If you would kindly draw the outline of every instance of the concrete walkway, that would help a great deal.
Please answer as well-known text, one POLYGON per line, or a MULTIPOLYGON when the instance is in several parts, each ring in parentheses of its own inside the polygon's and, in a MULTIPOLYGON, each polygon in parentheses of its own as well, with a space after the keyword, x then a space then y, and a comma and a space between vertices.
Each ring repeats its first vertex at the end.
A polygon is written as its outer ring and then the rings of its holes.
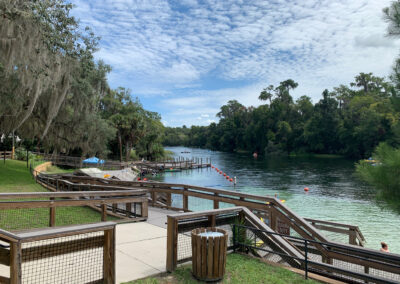
POLYGON ((176 214, 176 211, 171 211, 155 208, 149 208, 149 217, 147 222, 143 222, 124 224, 118 224, 116 230, 116 277, 117 283, 125 282, 142 278, 166 271, 166 241, 167 243, 166 216, 169 214, 176 214))

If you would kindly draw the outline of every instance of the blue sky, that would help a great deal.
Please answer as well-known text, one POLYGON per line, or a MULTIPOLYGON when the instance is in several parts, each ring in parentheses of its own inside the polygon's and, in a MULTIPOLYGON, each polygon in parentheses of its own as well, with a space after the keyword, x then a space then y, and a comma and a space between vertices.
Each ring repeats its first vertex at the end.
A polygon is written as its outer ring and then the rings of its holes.
POLYGON ((258 96, 264 87, 291 78, 298 82, 299 86, 293 93, 295 98, 308 94, 315 102, 319 100, 324 89, 350 83, 358 72, 372 72, 376 75, 387 77, 399 50, 399 40, 385 37, 386 25, 382 18, 382 9, 390 4, 391 0, 262 0, 186 0, 174 1, 152 0, 71 0, 76 5, 72 14, 81 20, 81 26, 90 26, 101 39, 96 58, 101 59, 112 66, 113 70, 108 79, 112 88, 122 86, 131 89, 133 95, 138 97, 146 109, 160 113, 164 124, 168 126, 195 125, 206 125, 217 120, 215 116, 221 106, 233 98, 246 106, 259 105, 258 96))

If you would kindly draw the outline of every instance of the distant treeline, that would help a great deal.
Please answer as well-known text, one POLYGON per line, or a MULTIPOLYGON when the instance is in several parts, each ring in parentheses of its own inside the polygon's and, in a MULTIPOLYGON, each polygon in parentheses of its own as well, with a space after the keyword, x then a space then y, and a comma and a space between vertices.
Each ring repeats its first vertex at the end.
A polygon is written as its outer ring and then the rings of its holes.
POLYGON ((370 73, 360 73, 349 86, 341 85, 332 91, 324 90, 320 101, 313 105, 309 96, 303 96, 294 101, 290 92, 299 85, 291 79, 281 82, 278 87, 270 86, 261 91, 259 99, 267 103, 256 107, 245 107, 234 99, 221 107, 217 115, 219 122, 204 126, 165 128, 164 145, 173 146, 180 145, 206 148, 224 151, 236 151, 243 150, 268 155, 298 153, 340 154, 356 158, 369 157, 375 148, 380 142, 384 141, 393 146, 397 146, 400 141, 400 126, 399 122, 400 108, 400 93, 396 87, 395 82, 389 82, 370 73))

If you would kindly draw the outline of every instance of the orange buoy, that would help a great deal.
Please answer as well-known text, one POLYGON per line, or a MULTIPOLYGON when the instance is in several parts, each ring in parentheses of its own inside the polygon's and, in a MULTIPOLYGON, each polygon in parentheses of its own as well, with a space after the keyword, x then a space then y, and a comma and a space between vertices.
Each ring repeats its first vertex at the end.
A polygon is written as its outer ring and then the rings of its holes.
POLYGON ((304 189, 305 192, 308 192, 309 190, 308 186, 307 188, 306 186, 304 189))
POLYGON ((143 178, 143 181, 147 181, 147 178, 143 178))

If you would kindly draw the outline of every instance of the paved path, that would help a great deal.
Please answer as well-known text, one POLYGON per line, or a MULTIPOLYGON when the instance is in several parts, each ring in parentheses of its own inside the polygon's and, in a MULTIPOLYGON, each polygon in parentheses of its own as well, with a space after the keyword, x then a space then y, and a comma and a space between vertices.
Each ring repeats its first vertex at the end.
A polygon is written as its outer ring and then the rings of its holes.
POLYGON ((154 208, 149 208, 149 217, 147 222, 142 222, 117 225, 116 232, 116 277, 117 283, 126 282, 132 280, 138 279, 166 271, 166 244, 167 240, 166 219, 167 214, 175 214, 178 212, 154 208))

